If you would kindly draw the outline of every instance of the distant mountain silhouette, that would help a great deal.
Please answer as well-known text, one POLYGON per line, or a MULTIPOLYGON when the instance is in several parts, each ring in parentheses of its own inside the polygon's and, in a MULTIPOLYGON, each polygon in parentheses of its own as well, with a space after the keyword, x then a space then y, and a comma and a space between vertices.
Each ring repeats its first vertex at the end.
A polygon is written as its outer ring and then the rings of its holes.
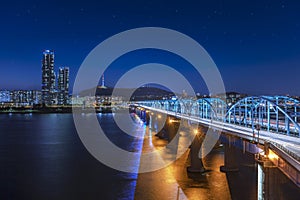
MULTIPOLYGON (((164 97, 171 97, 176 95, 174 93, 160 88, 152 87, 141 87, 135 90, 136 89, 128 88, 109 88, 111 87, 104 88, 100 86, 99 85, 96 89, 96 96, 111 96, 114 90, 114 94, 116 94, 116 96, 123 96, 123 97, 127 96, 132 93, 133 93, 131 96, 131 100, 144 100, 157 99, 161 99, 164 97)), ((85 90, 80 93, 80 96, 93 96, 93 94, 95 90, 95 88, 91 89, 85 90)))

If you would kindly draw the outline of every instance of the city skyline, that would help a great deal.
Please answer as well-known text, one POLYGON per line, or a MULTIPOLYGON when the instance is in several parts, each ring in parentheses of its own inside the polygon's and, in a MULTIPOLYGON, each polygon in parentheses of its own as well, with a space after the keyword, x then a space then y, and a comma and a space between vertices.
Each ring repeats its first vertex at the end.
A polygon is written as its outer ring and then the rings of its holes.
MULTIPOLYGON (((115 34, 132 28, 148 26, 154 26, 170 28, 181 32, 193 38, 207 50, 218 67, 223 78, 226 90, 257 95, 267 94, 300 95, 300 90, 297 86, 298 82, 300 46, 300 24, 298 23, 300 3, 287 1, 255 1, 250 4, 245 5, 241 2, 232 2, 215 1, 198 3, 194 2, 183 4, 174 1, 168 4, 162 4, 157 1, 151 1, 144 3, 135 2, 128 4, 121 1, 101 3, 93 2, 83 5, 61 2, 59 6, 55 4, 45 5, 38 2, 22 2, 16 3, 12 1, 4 3, 1 18, 6 19, 3 23, 4 32, 0 33, 3 41, 1 47, 0 65, 3 72, 0 79, 0 89, 40 89, 40 53, 45 49, 54 49, 56 53, 56 66, 69 66, 71 70, 70 75, 70 88, 71 90, 77 72, 86 55, 97 45, 107 38, 115 34), (23 31, 18 34, 17 28, 23 31), (51 14, 56 11, 56 15, 51 14), (18 51, 23 51, 22 55, 18 51)), ((205 85, 199 76, 195 76, 191 66, 183 60, 165 52, 147 50, 149 51, 133 52, 117 60, 112 65, 105 74, 107 86, 113 86, 121 75, 134 66, 148 62, 156 62, 166 64, 180 71, 190 78, 195 87, 196 92, 207 93, 205 85)))

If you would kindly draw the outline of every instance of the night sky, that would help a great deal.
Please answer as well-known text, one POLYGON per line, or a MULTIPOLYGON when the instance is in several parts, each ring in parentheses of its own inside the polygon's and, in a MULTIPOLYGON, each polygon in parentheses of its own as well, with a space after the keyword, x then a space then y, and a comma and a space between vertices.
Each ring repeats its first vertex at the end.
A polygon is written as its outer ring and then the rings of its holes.
MULTIPOLYGON (((300 95, 299 79, 300 69, 300 1, 259 0, 255 1, 157 1, 85 1, 81 4, 74 1, 10 1, 1 2, 0 13, 1 28, 0 37, 0 89, 40 89, 41 79, 41 68, 42 50, 52 48, 55 52, 55 68, 63 66, 69 66, 71 71, 71 84, 73 83, 78 69, 84 59, 91 50, 105 39, 119 32, 134 28, 152 26, 170 28, 181 32, 191 37, 200 43, 209 53, 218 67, 224 80, 226 90, 258 95, 263 94, 281 94, 300 95)), ((169 65, 180 71, 190 79, 197 92, 203 93, 207 92, 201 78, 194 76, 194 72, 188 64, 173 55, 157 50, 146 50, 134 52, 123 56, 112 65, 106 74, 106 82, 107 86, 113 86, 120 75, 135 65, 150 62, 157 62, 169 65)))

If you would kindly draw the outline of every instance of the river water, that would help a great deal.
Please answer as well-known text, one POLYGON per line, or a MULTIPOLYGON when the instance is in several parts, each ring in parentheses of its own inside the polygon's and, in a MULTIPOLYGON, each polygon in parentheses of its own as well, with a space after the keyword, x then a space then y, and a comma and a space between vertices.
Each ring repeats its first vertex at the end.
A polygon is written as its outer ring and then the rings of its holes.
MULTIPOLYGON (((245 155, 241 160, 240 173, 226 175, 218 170, 223 163, 223 148, 218 148, 212 151, 203 162, 208 170, 205 174, 187 174, 185 170, 188 158, 188 153, 184 154, 178 161, 164 169, 140 175, 122 172, 109 168, 98 161, 85 149, 78 136, 73 121, 72 114, 0 114, 0 199, 135 199, 237 199, 257 199, 257 166, 250 155, 245 155)), ((143 141, 123 133, 114 122, 112 114, 98 114, 99 121, 108 138, 114 143, 125 150, 134 151, 140 151, 143 141)), ((299 189, 288 180, 279 186, 280 199, 299 199, 299 189)), ((146 133, 147 140, 151 139, 151 143, 160 148, 164 145, 163 141, 146 133)), ((135 130, 144 132, 145 126, 137 125, 142 127, 135 130)), ((276 176, 285 176, 278 171, 276 176)))

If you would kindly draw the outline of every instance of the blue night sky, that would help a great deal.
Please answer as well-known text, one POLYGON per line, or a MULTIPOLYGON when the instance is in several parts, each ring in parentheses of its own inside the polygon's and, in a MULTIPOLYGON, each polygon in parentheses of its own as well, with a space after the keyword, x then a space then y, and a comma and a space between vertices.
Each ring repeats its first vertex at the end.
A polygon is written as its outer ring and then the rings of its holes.
MULTIPOLYGON (((40 89, 42 50, 52 48, 55 52, 55 68, 63 66, 69 66, 71 71, 71 84, 73 83, 78 69, 84 59, 93 48, 108 37, 125 30, 140 27, 153 26, 169 28, 179 31, 191 37, 200 43, 209 53, 219 68, 225 84, 226 90, 252 94, 281 94, 300 95, 299 79, 300 69, 300 1, 259 0, 255 1, 173 1, 85 1, 81 4, 74 1, 11 1, 1 2, 0 13, 1 28, 0 37, 0 64, 1 68, 0 79, 0 89, 40 89)), ((123 56, 111 65, 106 74, 106 85, 113 86, 122 73, 126 72, 130 67, 149 62, 158 62, 172 66, 190 79, 197 92, 206 93, 205 85, 199 76, 195 75, 189 64, 173 55, 157 50, 145 50, 131 53, 123 56)))

